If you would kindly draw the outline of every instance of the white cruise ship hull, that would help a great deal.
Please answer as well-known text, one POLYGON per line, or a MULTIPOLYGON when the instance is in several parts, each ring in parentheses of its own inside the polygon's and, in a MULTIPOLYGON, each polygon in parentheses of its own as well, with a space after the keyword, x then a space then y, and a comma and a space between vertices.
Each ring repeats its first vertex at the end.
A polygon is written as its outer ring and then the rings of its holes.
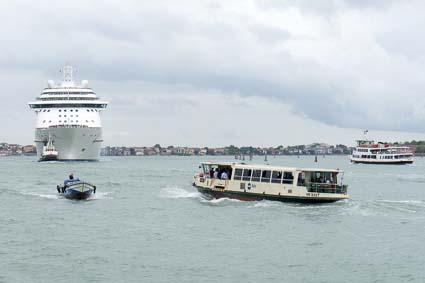
POLYGON ((50 132, 53 143, 58 154, 58 160, 65 161, 95 161, 99 160, 102 138, 102 129, 99 127, 51 127, 49 128, 37 128, 35 134, 36 139, 37 155, 40 159, 44 148, 43 147, 47 141, 50 132))

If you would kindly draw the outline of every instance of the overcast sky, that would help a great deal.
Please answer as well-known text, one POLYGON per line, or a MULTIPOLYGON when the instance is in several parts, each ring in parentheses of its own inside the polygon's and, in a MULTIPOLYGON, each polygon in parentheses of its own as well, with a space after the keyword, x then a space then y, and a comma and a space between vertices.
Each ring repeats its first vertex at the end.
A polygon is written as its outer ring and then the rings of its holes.
POLYGON ((35 115, 27 106, 27 102, 34 99, 46 85, 47 80, 60 78, 59 70, 67 61, 77 69, 76 79, 87 79, 97 94, 111 103, 102 116, 105 145, 169 145, 218 146, 231 144, 242 145, 269 146, 320 142, 353 144, 355 139, 362 137, 363 129, 369 129, 370 137, 383 140, 425 139, 425 1, 309 0, 240 0, 212 1, 197 0, 167 1, 89 1, 39 1, 1 0, 0 5, 0 40, 1 126, 0 141, 28 144, 33 142, 35 115))

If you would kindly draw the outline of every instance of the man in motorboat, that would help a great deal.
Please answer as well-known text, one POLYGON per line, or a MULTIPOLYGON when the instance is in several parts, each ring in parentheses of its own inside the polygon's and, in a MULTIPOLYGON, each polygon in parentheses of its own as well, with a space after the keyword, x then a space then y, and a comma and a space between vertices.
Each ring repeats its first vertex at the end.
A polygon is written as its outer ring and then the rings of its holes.
POLYGON ((75 178, 73 174, 74 173, 71 173, 68 178, 69 179, 64 180, 63 186, 59 185, 57 185, 57 190, 59 194, 63 194, 67 199, 75 199, 79 200, 86 199, 91 196, 91 195, 96 193, 96 186, 90 183, 85 182, 80 180, 79 178, 75 178))
POLYGON ((66 187, 68 183, 79 181, 81 180, 78 178, 74 178, 74 176, 72 172, 69 176, 69 178, 64 181, 64 187, 66 187))

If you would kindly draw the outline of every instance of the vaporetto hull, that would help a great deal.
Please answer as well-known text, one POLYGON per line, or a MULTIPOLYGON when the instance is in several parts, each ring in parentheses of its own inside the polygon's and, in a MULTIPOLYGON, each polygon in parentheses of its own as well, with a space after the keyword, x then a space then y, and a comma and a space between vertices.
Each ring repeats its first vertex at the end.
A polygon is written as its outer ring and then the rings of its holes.
POLYGON ((58 152, 58 156, 57 160, 64 161, 95 161, 99 160, 102 137, 102 128, 86 127, 51 127, 49 128, 37 128, 35 134, 36 138, 37 156, 41 158, 43 147, 48 139, 49 133, 54 141, 54 146, 58 152))
MULTIPOLYGON (((199 187, 195 186, 200 193, 204 194, 216 199, 222 198, 226 198, 235 199, 243 201, 257 201, 268 200, 284 202, 309 203, 330 203, 335 202, 341 200, 341 199, 321 197, 320 198, 312 197, 306 197, 306 198, 298 196, 271 195, 265 194, 261 194, 246 192, 239 192, 220 190, 215 190, 207 188, 199 187)), ((321 196, 318 193, 317 196, 321 196)))
POLYGON ((385 165, 400 165, 411 164, 415 161, 411 160, 404 160, 380 161, 375 161, 363 160, 359 160, 351 159, 352 164, 353 163, 362 164, 367 164, 380 165, 378 164, 385 165))

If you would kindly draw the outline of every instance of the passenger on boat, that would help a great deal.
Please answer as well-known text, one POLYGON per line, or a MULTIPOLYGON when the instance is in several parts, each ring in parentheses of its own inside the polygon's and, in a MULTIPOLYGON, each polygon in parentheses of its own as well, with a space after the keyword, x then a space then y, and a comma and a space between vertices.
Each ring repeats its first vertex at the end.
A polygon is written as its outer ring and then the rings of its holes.
POLYGON ((213 175, 214 178, 217 179, 219 178, 219 170, 220 169, 216 168, 213 175))
POLYGON ((214 170, 212 167, 209 172, 209 177, 212 178, 214 177, 214 170))
POLYGON ((71 182, 80 181, 79 178, 74 178, 73 173, 70 174, 68 179, 64 181, 64 186, 65 186, 69 183, 71 182))
POLYGON ((221 180, 228 180, 228 173, 227 175, 226 171, 222 171, 224 172, 221 174, 221 180))

